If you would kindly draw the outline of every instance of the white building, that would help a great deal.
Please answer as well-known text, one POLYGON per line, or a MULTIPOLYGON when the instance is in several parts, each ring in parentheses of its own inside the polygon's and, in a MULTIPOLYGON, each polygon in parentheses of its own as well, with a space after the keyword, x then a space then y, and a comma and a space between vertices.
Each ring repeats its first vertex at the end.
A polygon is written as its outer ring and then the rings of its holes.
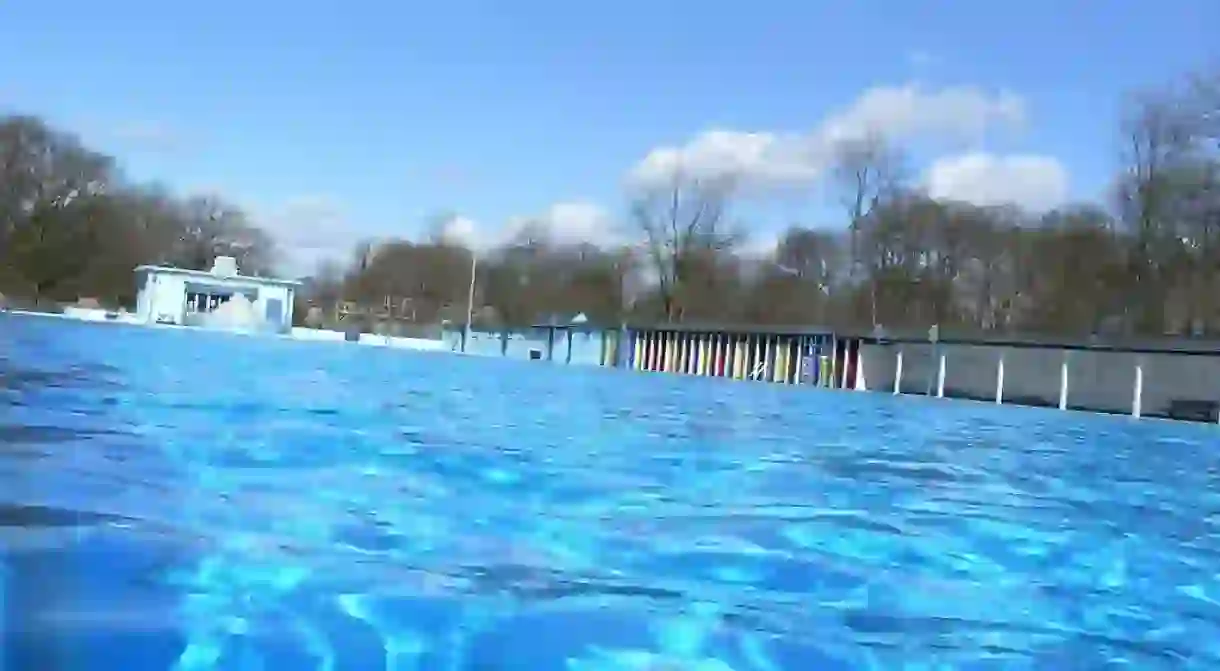
POLYGON ((189 325, 204 325, 207 315, 239 294, 249 301, 257 318, 261 317, 267 330, 275 332, 286 332, 291 330, 294 294, 300 283, 296 281, 240 275, 235 260, 231 257, 221 256, 216 258, 209 272, 157 266, 141 266, 136 269, 138 290, 137 309, 138 320, 145 323, 189 325))

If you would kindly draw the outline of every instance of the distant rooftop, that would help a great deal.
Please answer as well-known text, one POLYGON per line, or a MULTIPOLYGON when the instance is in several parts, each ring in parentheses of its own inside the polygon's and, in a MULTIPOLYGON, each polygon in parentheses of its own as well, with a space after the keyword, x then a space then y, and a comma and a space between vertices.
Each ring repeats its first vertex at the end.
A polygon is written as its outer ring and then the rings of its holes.
POLYGON ((137 266, 135 273, 155 272, 161 274, 177 275, 213 281, 222 280, 231 280, 252 282, 265 285, 288 286, 301 286, 300 281, 239 274, 236 258, 229 256, 217 256, 214 261, 212 268, 208 271, 178 268, 169 266, 145 265, 137 266))
POLYGON ((577 314, 569 320, 558 314, 552 314, 544 321, 534 324, 534 328, 550 328, 563 329, 586 330, 598 330, 607 327, 601 327, 591 324, 588 317, 583 312, 577 314))

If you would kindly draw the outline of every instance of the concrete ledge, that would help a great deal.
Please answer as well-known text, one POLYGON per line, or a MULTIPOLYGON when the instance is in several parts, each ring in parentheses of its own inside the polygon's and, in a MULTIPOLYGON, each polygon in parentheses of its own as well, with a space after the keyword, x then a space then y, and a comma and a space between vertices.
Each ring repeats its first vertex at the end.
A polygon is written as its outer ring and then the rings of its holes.
POLYGON ((290 334, 292 338, 298 340, 321 341, 344 342, 346 334, 340 331, 295 327, 291 329, 290 334))
POLYGON ((363 333, 359 337, 358 344, 365 345, 424 351, 439 351, 448 349, 444 341, 400 337, 363 333))

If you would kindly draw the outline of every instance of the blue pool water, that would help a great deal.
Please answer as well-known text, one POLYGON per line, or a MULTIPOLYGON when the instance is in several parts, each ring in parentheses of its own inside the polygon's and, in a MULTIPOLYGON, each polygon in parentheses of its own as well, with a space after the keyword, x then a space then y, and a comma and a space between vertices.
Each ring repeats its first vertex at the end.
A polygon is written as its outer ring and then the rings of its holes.
POLYGON ((0 316, 0 528, 3 671, 167 670, 748 671, 859 669, 1220 669, 1220 431, 1218 427, 781 386, 216 334, 0 316))

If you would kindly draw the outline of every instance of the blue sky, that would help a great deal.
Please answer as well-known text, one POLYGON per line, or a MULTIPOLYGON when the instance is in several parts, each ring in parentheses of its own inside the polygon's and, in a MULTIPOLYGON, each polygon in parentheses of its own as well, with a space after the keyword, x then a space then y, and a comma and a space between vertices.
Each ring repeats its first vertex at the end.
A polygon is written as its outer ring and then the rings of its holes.
MULTIPOLYGON (((1028 190, 1060 189, 1055 199, 1096 196, 1105 186, 1120 150, 1116 118, 1124 92, 1219 62, 1213 27, 1220 25, 1220 4, 1214 0, 1000 1, 715 2, 630 0, 614 3, 451 1, 440 3, 238 2, 219 0, 191 5, 130 0, 106 3, 48 0, 0 5, 0 108, 43 115, 119 157, 132 178, 162 181, 178 190, 215 190, 244 205, 277 234, 297 261, 338 252, 361 235, 416 234, 430 214, 453 210, 475 222, 482 237, 490 238, 518 216, 550 216, 561 226, 587 231, 596 206, 611 219, 624 208, 623 178, 657 147, 698 148, 707 131, 722 130, 719 159, 732 158, 743 138, 765 143, 750 169, 805 151, 827 132, 827 118, 845 123, 861 113, 879 123, 899 123, 917 152, 918 172, 933 158, 953 162, 956 190, 1003 188, 1052 164, 1063 169, 1059 177, 1032 179, 1028 190), (980 132, 944 140, 958 113, 980 132), (974 163, 950 160, 973 152, 974 163)), ((814 170, 750 213, 750 225, 761 237, 794 219, 825 226, 839 223, 814 170)))

